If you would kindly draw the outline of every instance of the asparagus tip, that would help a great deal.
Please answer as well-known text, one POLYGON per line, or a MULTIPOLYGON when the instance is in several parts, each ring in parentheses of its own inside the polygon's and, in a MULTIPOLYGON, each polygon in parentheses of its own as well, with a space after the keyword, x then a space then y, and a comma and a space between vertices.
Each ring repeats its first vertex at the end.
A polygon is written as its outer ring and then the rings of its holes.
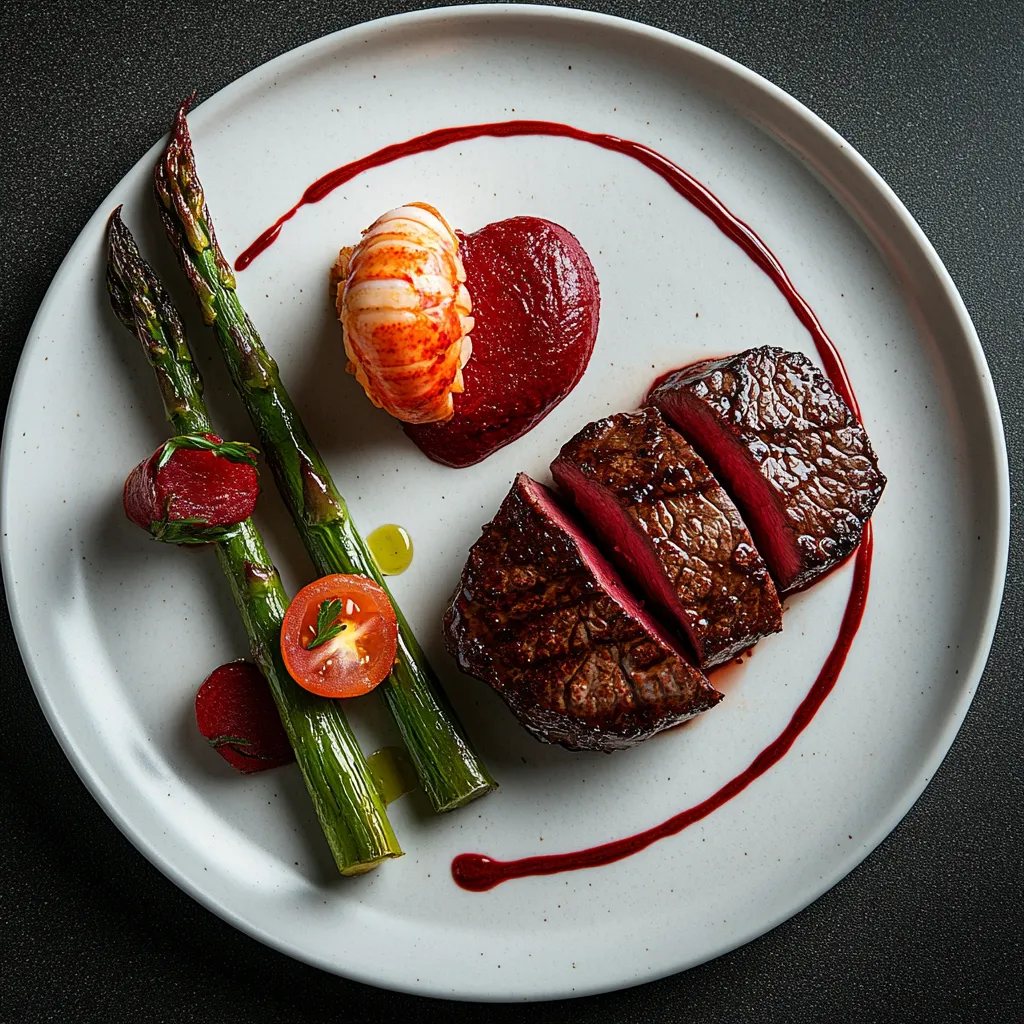
POLYGON ((197 89, 192 92, 180 102, 175 114, 171 132, 172 140, 177 142, 181 145, 191 146, 187 124, 187 115, 197 95, 197 89))
POLYGON ((122 205, 118 205, 108 218, 107 245, 106 285, 113 311, 122 324, 128 329, 135 332, 135 319, 131 299, 130 288, 126 278, 130 276, 129 264, 133 263, 138 255, 132 236, 121 216, 122 205))
POLYGON ((119 204, 111 213, 108 218, 107 227, 107 238, 108 252, 116 247, 128 230, 121 215, 123 205, 119 204))
POLYGON ((117 277, 123 279, 129 269, 134 270, 142 258, 130 229, 125 224, 121 215, 122 205, 118 205, 108 217, 107 239, 108 270, 116 271, 117 277))
POLYGON ((191 141, 187 123, 187 114, 197 94, 195 89, 179 103, 172 122, 168 141, 154 168, 154 181, 157 197, 162 207, 168 210, 172 203, 172 182, 183 153, 191 157, 191 141))

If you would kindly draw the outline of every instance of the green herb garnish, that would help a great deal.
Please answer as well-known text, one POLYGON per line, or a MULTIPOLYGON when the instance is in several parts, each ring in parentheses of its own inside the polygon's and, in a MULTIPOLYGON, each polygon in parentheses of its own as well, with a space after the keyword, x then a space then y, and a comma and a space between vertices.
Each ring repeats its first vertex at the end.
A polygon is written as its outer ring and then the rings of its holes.
POLYGON ((230 441, 215 442, 201 435, 192 434, 174 436, 166 442, 157 464, 157 469, 163 468, 169 461, 176 450, 185 449, 210 451, 232 462, 245 463, 255 466, 258 452, 255 448, 245 443, 230 441))
POLYGON ((321 603, 318 612, 314 636, 305 650, 311 650, 323 644, 337 636, 347 628, 347 623, 339 623, 335 621, 342 612, 342 602, 338 599, 328 599, 321 603))

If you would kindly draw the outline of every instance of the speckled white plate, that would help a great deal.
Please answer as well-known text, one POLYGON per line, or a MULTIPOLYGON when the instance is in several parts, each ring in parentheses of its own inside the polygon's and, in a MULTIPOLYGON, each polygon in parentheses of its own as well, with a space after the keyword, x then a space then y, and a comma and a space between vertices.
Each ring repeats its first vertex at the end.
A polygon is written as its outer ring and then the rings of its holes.
MULTIPOLYGON (((850 587, 850 566, 788 603, 784 628, 723 684, 728 700, 693 725, 614 756, 572 754, 533 742, 486 687, 458 675, 439 638, 439 619, 468 549, 520 468, 543 478, 557 446, 591 417, 634 406, 655 373, 699 357, 769 343, 813 352, 810 340, 769 280, 708 221, 651 173, 625 157, 556 138, 487 139, 454 146, 368 172, 290 222, 275 245, 240 276, 240 291, 364 530, 394 520, 411 529, 417 558, 394 588, 502 789, 465 810, 435 818, 413 796, 393 805, 392 819, 408 855, 359 880, 336 878, 296 770, 236 776, 195 732, 194 689, 215 664, 245 654, 245 640, 212 557, 156 546, 123 519, 119 494, 126 471, 165 437, 156 390, 142 356, 108 311, 102 281, 103 223, 115 204, 192 315, 150 205, 150 175, 156 148, 131 170, 87 225, 52 283, 25 349, 7 419, 3 451, 3 563, 13 619, 29 672, 53 730, 94 796, 143 853, 195 898, 246 932, 299 959, 366 982, 422 993, 484 999, 546 998, 615 989, 682 970, 754 938, 804 907, 866 857, 908 809, 936 770, 966 712, 989 650, 1007 560, 1008 490, 1004 445, 989 373, 966 310, 928 241, 886 185, 846 143, 800 104, 748 70, 702 47, 653 29, 588 13, 529 7, 472 7, 407 15, 354 28, 285 54, 204 102, 190 118, 197 157, 220 238, 230 257, 249 243, 322 172, 388 144, 446 125, 522 117, 554 120, 647 143, 689 170, 762 234, 841 349, 889 484, 877 512, 873 582, 862 628, 835 690, 786 758, 729 804, 681 834, 609 867, 511 882, 482 895, 456 889, 448 865, 463 850, 508 857, 574 849, 642 830, 703 799, 746 766, 785 726, 831 646, 850 587), (520 212, 549 217, 572 229, 593 256, 604 294, 600 339, 583 383, 539 428, 479 466, 458 472, 428 463, 346 375, 325 281, 332 257, 381 211, 413 198, 432 202, 466 230, 520 212)), ((191 333, 216 420, 228 436, 252 437, 206 332, 193 318, 191 333)), ((265 495, 258 518, 292 589, 311 576, 276 497, 265 495)), ((367 750, 393 739, 378 703, 369 698, 353 713, 367 750)))

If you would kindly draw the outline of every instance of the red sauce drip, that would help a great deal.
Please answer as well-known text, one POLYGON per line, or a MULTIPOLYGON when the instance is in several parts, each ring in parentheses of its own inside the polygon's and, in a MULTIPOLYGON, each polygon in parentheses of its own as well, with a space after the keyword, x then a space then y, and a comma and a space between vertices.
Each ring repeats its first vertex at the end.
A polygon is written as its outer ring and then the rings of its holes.
MULTIPOLYGON (((334 170, 313 183, 298 202, 238 257, 235 269, 243 270, 276 239, 283 225, 304 205, 315 203, 362 172, 408 156, 481 137, 503 137, 535 135, 571 138, 627 155, 661 176, 678 193, 703 212, 772 279, 812 338, 827 374, 859 419, 860 411, 841 357, 808 303, 800 295, 779 261, 751 227, 734 215, 710 190, 677 165, 647 146, 605 134, 588 132, 563 124, 541 121, 515 120, 503 122, 440 129, 388 147, 334 170)), ((834 687, 860 625, 868 593, 873 546, 871 523, 867 525, 857 552, 851 590, 837 640, 809 692, 784 731, 746 769, 706 800, 641 833, 585 850, 502 862, 481 854, 462 854, 453 859, 451 871, 456 884, 473 891, 484 891, 512 878, 594 867, 622 859, 680 831, 715 811, 779 761, 808 724, 834 687)))
POLYGON ((584 373, 596 342, 600 302, 596 273, 583 247, 569 231, 549 221, 532 217, 515 217, 487 225, 473 234, 460 236, 460 250, 473 303, 472 356, 463 371, 465 391, 453 396, 454 417, 442 423, 405 425, 405 432, 430 459, 457 468, 474 465, 532 429, 571 392, 584 373))

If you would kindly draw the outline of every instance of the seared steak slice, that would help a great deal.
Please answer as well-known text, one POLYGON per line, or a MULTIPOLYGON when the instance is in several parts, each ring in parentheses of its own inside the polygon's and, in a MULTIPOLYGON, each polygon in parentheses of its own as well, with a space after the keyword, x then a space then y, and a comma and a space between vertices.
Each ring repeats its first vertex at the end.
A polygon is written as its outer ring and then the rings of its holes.
POLYGON ((463 670, 494 687, 523 725, 539 739, 572 748, 608 751, 625 748, 713 707, 722 697, 626 590, 617 574, 543 486, 520 473, 496 515, 473 546, 444 621, 445 642, 463 670))
POLYGON ((864 526, 879 501, 885 482, 866 432, 826 376, 802 354, 763 346, 726 359, 704 361, 674 372, 653 389, 648 399, 688 438, 736 500, 782 594, 804 587, 845 558, 859 543, 864 526))
POLYGON ((781 607, 771 578, 736 507, 686 440, 666 424, 658 410, 649 408, 636 413, 622 413, 591 423, 564 445, 551 468, 556 481, 572 495, 576 505, 620 567, 683 628, 703 668, 723 663, 781 628, 781 607))

